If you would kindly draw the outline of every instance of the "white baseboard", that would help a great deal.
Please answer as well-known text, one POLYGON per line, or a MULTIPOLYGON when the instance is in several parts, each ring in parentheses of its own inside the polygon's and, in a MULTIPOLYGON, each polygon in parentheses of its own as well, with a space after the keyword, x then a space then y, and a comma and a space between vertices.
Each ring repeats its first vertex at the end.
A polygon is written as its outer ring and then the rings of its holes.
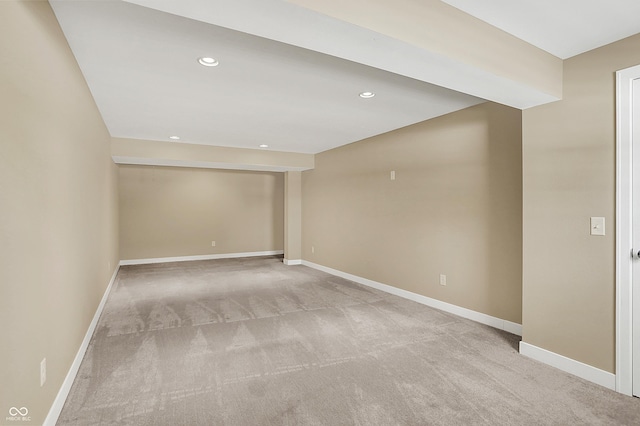
POLYGON ((224 259, 233 258, 252 257, 276 255, 280 255, 284 254, 284 250, 278 250, 274 251, 249 252, 241 253, 236 253, 216 254, 206 255, 184 256, 174 257, 152 258, 143 259, 121 260, 120 263, 121 266, 130 265, 153 264, 157 263, 178 262, 188 261, 205 260, 224 259))
POLYGON ((302 264, 309 267, 361 284, 392 294, 450 313, 499 329, 521 336, 522 334, 522 325, 516 323, 501 319, 448 303, 411 292, 344 272, 303 260, 302 264))
POLYGON ((283 259, 283 263, 286 265, 302 265, 302 260, 300 259, 291 260, 287 259, 283 259))
POLYGON ((520 344, 520 354, 574 375, 612 390, 616 391, 616 378, 614 374, 580 362, 558 354, 521 341, 520 344))
POLYGON ((115 270, 105 291, 78 351, 71 366, 45 419, 43 426, 55 426, 77 374, 102 312, 106 303, 107 299, 120 268, 119 264, 115 270))

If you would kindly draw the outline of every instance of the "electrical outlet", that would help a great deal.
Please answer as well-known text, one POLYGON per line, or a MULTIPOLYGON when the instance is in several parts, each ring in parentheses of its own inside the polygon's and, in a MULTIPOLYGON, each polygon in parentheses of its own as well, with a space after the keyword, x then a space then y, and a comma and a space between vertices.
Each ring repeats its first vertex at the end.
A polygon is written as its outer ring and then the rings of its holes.
POLYGON ((311 246, 311 253, 314 254, 315 252, 315 247, 313 246, 311 246))
POLYGON ((216 246, 216 241, 211 241, 211 246, 214 247, 216 246))
POLYGON ((391 171, 390 174, 390 180, 392 180, 392 181, 396 179, 396 173, 395 171, 391 171))
POLYGON ((445 286, 447 285, 446 280, 446 275, 442 274, 440 274, 439 279, 440 285, 445 286))
POLYGON ((43 358, 40 364, 40 386, 42 387, 46 381, 46 358, 43 358))

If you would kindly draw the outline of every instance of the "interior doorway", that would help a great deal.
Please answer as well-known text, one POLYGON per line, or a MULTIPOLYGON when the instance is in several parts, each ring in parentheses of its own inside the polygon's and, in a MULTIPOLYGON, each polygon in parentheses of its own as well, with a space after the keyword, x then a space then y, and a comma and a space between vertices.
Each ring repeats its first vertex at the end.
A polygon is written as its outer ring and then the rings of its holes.
POLYGON ((616 390, 627 395, 640 396, 640 65, 616 72, 616 117, 617 123, 616 178, 616 390), (633 315, 634 310, 639 314, 633 315))

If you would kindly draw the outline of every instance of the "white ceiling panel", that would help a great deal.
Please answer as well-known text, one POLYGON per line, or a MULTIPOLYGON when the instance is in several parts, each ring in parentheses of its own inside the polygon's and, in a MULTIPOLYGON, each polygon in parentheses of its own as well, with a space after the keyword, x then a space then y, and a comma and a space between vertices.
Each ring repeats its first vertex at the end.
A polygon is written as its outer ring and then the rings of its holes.
POLYGON ((465 0, 441 0, 560 58, 565 59, 635 34, 640 33, 640 0, 634 0, 465 0))
MULTIPOLYGON (((271 150, 305 153, 317 153, 481 103, 488 99, 523 109, 555 100, 517 82, 468 66, 392 38, 279 0, 136 0, 74 1, 50 0, 52 6, 110 132, 115 137, 168 141, 171 135, 180 135, 180 142, 255 149, 266 143, 271 150), (220 61, 218 67, 202 67, 196 59, 209 55, 220 61), (375 91, 375 98, 361 99, 359 92, 375 91)), ((443 0, 452 5, 563 59, 640 32, 640 1, 636 0, 443 0)))
POLYGON ((483 100, 406 77, 320 53, 125 2, 54 2, 54 10, 112 136, 117 137, 167 141, 170 135, 179 135, 182 142, 249 148, 267 143, 272 150, 306 153, 317 153, 483 102, 483 100), (221 63, 216 67, 202 67, 196 60, 203 56, 213 56, 221 63), (358 94, 365 91, 373 91, 376 95, 371 99, 361 99, 358 94))

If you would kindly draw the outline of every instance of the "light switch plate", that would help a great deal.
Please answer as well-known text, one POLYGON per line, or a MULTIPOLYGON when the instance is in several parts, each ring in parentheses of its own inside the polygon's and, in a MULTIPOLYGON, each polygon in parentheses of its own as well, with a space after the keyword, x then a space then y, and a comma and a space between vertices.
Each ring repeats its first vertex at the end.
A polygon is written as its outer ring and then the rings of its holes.
POLYGON ((604 236, 605 234, 605 218, 603 217, 591 217, 590 224, 590 234, 593 235, 604 236))

